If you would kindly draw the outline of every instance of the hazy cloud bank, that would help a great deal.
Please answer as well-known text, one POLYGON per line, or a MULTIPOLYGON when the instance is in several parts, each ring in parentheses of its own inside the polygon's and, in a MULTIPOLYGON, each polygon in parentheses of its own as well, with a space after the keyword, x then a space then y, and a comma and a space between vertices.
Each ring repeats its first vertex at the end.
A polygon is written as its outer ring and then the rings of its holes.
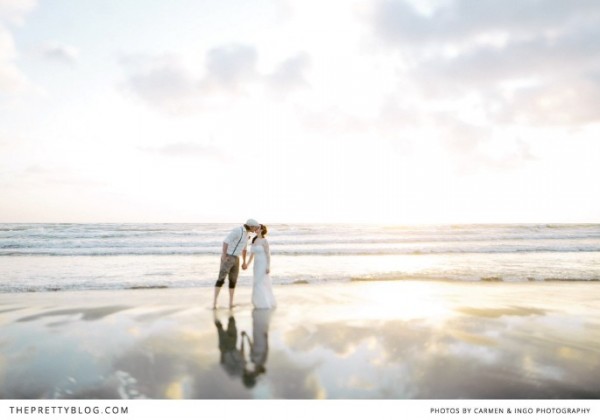
POLYGON ((0 0, 0 93, 15 93, 29 88, 29 82, 24 74, 22 73, 17 64, 18 55, 13 36, 9 27, 22 24, 27 14, 35 8, 37 1, 33 0, 0 0))
POLYGON ((409 73, 421 87, 423 93, 431 100, 477 93, 481 96, 481 106, 489 106, 488 117, 496 122, 571 125, 600 121, 600 3, 593 1, 566 2, 557 0, 527 0, 518 2, 472 1, 433 2, 429 11, 417 10, 409 1, 387 0, 378 3, 371 16, 373 32, 388 48, 402 51, 414 65, 409 73))
POLYGON ((173 113, 184 113, 197 110, 223 98, 248 95, 254 90, 275 90, 285 95, 296 88, 308 85, 303 74, 310 62, 309 56, 304 52, 283 60, 272 72, 263 73, 258 70, 259 52, 254 46, 240 44, 234 44, 214 48, 206 52, 202 68, 192 69, 178 55, 170 54, 155 56, 125 55, 119 59, 128 76, 123 85, 125 89, 139 98, 152 107, 173 113))

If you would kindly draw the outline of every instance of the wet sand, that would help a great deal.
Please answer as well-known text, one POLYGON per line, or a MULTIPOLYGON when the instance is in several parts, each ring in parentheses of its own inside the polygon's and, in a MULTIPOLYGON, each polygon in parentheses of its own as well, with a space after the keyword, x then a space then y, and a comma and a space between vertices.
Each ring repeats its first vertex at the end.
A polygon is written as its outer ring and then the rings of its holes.
MULTIPOLYGON (((275 311, 253 310, 250 304, 250 288, 240 287, 236 294, 237 308, 211 310, 212 288, 0 294, 0 399, 110 399, 133 398, 170 399, 339 399, 600 399, 600 284, 581 282, 511 283, 461 283, 418 281, 390 281, 281 286, 274 288, 279 305, 275 311)), ((227 291, 223 289, 220 302, 225 305, 227 291)))

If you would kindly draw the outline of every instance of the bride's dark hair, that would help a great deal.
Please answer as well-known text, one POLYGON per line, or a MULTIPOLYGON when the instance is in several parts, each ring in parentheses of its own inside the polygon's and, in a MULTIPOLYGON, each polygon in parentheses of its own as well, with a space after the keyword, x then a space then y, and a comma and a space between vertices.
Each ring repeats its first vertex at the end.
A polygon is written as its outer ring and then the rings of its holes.
MULTIPOLYGON (((262 236, 265 237, 267 235, 268 231, 267 226, 261 224, 260 227, 262 236)), ((258 237, 259 236, 255 236, 252 241, 252 244, 254 244, 254 243, 258 237)))

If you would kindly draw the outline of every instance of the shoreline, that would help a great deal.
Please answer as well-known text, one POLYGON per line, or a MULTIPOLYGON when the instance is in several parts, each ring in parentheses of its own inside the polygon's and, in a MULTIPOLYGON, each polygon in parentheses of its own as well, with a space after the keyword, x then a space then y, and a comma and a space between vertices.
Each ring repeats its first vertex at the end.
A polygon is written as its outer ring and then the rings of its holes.
MULTIPOLYGON (((536 284, 550 284, 554 283, 563 284, 595 284, 600 282, 600 278, 583 279, 579 278, 557 278, 537 279, 531 278, 523 280, 509 280, 497 277, 482 278, 478 280, 459 280, 451 278, 429 278, 421 276, 408 276, 404 278, 393 276, 389 278, 379 277, 375 278, 363 277, 352 277, 348 279, 339 280, 313 281, 301 279, 284 283, 274 283, 274 287, 288 287, 307 286, 314 287, 341 286, 352 284, 404 283, 416 282, 421 283, 434 283, 464 285, 489 284, 503 285, 536 284)), ((95 292, 102 293, 153 290, 159 290, 188 291, 214 289, 214 281, 207 285, 183 286, 161 285, 136 285, 120 288, 93 288, 85 289, 63 288, 59 287, 39 290, 28 290, 0 291, 0 297, 6 295, 24 295, 64 293, 91 293, 95 292)), ((245 283, 238 283, 236 290, 251 289, 252 285, 245 283)), ((245 280, 249 280, 246 275, 245 280)), ((227 288, 227 282, 224 287, 227 288)))
POLYGON ((590 282, 478 282, 414 281, 410 280, 274 286, 279 307, 272 311, 253 310, 250 301, 251 287, 238 287, 233 311, 226 308, 226 293, 221 292, 218 310, 211 310, 213 288, 68 291, 0 294, 0 399, 90 398, 95 399, 147 398, 152 399, 342 399, 600 399, 600 287, 590 282), (248 339, 241 340, 243 331, 255 345, 254 354, 249 351, 248 339), (241 341, 247 345, 241 354, 241 341))

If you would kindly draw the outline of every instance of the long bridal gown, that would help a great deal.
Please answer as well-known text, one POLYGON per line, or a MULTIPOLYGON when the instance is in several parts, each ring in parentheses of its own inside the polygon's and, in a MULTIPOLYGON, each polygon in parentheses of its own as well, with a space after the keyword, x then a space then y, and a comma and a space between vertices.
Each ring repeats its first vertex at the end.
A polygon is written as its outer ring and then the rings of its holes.
POLYGON ((253 244, 251 247, 251 251, 254 256, 252 302, 254 307, 260 309, 268 309, 273 308, 277 305, 273 294, 270 276, 266 273, 267 265, 267 255, 262 244, 253 244))

